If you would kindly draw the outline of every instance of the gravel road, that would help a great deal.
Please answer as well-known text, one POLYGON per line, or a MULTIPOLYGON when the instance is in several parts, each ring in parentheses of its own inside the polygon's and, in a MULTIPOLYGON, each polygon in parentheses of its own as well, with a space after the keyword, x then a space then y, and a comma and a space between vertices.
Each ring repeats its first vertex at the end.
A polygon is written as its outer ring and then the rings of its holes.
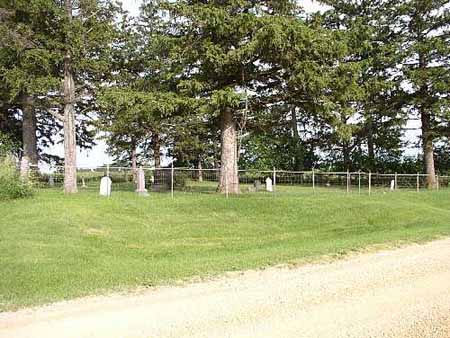
POLYGON ((450 240, 441 240, 424 245, 414 245, 395 250, 358 255, 341 261, 293 268, 272 268, 262 271, 253 271, 232 275, 215 280, 176 287, 166 287, 137 292, 129 295, 114 295, 106 297, 92 297, 54 304, 40 308, 0 314, 0 337, 16 338, 45 337, 118 337, 209 337, 281 337, 334 338, 339 337, 450 338, 450 240))

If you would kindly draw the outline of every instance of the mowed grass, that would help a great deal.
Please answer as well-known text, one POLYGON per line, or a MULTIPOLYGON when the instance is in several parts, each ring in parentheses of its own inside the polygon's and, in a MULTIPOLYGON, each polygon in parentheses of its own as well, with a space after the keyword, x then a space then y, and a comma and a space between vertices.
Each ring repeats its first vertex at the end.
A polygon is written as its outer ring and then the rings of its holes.
POLYGON ((308 189, 292 194, 247 194, 227 199, 219 194, 192 194, 176 193, 173 201, 168 194, 152 194, 147 198, 138 197, 132 192, 115 193, 111 198, 101 198, 94 192, 85 192, 72 196, 65 196, 57 190, 42 191, 30 199, 0 202, 1 215, 0 224, 0 310, 4 311, 86 295, 99 294, 142 286, 155 286, 193 277, 217 275, 225 271, 241 270, 283 263, 295 263, 325 256, 339 256, 374 244, 422 241, 450 235, 450 191, 430 192, 402 192, 367 195, 321 192, 314 194, 308 189))

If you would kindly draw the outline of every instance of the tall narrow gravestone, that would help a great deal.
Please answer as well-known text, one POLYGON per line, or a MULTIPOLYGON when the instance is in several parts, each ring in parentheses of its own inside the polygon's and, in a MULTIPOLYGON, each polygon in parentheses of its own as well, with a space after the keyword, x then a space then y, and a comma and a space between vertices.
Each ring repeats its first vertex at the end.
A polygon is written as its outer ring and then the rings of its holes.
POLYGON ((50 174, 48 179, 48 183, 50 187, 54 187, 55 185, 54 176, 51 174, 50 174))
POLYGON ((272 179, 268 177, 266 180, 266 191, 271 192, 273 192, 273 184, 272 179))
POLYGON ((109 197, 111 194, 111 188, 112 182, 110 178, 106 176, 102 178, 100 184, 100 195, 103 196, 109 197))
POLYGON ((143 169, 141 168, 139 168, 137 172, 137 187, 136 192, 141 196, 148 196, 148 192, 145 186, 145 174, 143 169))

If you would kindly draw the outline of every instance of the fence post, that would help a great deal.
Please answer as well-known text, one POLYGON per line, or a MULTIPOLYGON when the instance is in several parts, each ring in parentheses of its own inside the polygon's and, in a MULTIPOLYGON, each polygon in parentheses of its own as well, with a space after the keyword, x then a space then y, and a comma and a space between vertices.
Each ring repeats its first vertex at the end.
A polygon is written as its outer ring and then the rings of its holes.
POLYGON ((394 190, 397 191, 398 189, 398 175, 396 171, 395 175, 394 190))
MULTIPOLYGON (((109 188, 107 192, 107 197, 109 198, 111 195, 112 183, 112 180, 111 182, 110 175, 110 167, 108 163, 107 165, 107 170, 106 174, 107 176, 110 180, 109 180, 111 183, 110 185, 108 185, 109 188)), ((83 178, 83 182, 82 180, 83 187, 85 187, 84 180, 84 176, 83 178)))
POLYGON ((276 170, 274 166, 273 171, 273 192, 277 191, 276 190, 276 170))
POLYGON ((315 192, 315 171, 313 167, 312 169, 312 178, 313 192, 315 192))
POLYGON ((347 195, 350 191, 350 173, 348 168, 347 171, 347 195))
POLYGON ((420 190, 420 182, 419 173, 417 173, 417 177, 416 181, 417 185, 417 192, 421 191, 420 190))
POLYGON ((368 179, 369 183, 368 181, 369 187, 369 195, 371 195, 371 186, 372 174, 370 170, 369 173, 369 181, 368 179))
POLYGON ((361 194, 361 170, 359 170, 358 173, 358 193, 361 194))
POLYGON ((440 189, 439 175, 436 175, 436 188, 438 192, 440 189))
POLYGON ((174 196, 174 169, 173 162, 172 160, 171 167, 171 197, 173 200, 174 196))

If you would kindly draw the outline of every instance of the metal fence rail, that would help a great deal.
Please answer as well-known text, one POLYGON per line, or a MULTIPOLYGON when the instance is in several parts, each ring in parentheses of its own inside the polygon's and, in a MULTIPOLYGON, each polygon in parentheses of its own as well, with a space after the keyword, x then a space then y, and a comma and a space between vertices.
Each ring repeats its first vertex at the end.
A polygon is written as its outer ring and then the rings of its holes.
MULTIPOLYGON (((349 193, 369 194, 382 192, 404 190, 419 191, 427 189, 426 183, 427 179, 427 174, 392 174, 361 172, 328 172, 315 170, 307 171, 289 171, 272 169, 274 170, 237 170, 239 189, 242 194, 259 193, 294 194, 313 192, 327 192, 331 191, 349 193), (272 190, 267 186, 272 185, 272 190)), ((141 167, 145 177, 145 185, 150 193, 169 193, 173 196, 175 192, 194 193, 216 193, 220 179, 220 169, 166 168, 141 167)), ((113 193, 118 191, 131 192, 136 191, 137 175, 136 171, 128 167, 121 167, 105 166, 93 168, 77 168, 77 180, 80 190, 94 191, 99 189, 101 179, 107 175, 111 180, 113 193)), ((34 174, 36 187, 40 189, 56 188, 62 188, 64 180, 64 167, 56 167, 49 173, 38 172, 34 174)), ((448 188, 450 184, 450 176, 436 176, 437 184, 435 190, 448 188)))

